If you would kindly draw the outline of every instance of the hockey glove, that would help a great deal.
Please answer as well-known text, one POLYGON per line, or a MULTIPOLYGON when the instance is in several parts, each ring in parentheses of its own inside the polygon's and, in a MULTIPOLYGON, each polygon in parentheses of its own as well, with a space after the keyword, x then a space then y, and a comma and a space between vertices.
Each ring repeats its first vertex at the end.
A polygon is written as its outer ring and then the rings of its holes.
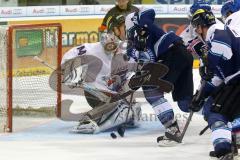
POLYGON ((199 68, 199 73, 202 79, 206 81, 208 81, 212 79, 214 75, 212 71, 208 69, 209 68, 205 65, 201 66, 199 68))
POLYGON ((147 71, 137 71, 135 75, 132 76, 128 84, 129 88, 131 88, 133 90, 138 90, 144 83, 148 81, 150 77, 150 73, 147 71))
POLYGON ((195 40, 190 41, 188 46, 187 49, 190 53, 194 55, 199 55, 197 56, 202 57, 205 53, 207 49, 206 45, 198 38, 193 39, 195 40))
POLYGON ((204 97, 201 97, 200 92, 197 90, 195 94, 193 96, 192 101, 190 106, 190 110, 194 112, 196 112, 200 111, 203 106, 204 102, 204 97))
POLYGON ((196 91, 196 92, 193 96, 191 105, 190 106, 190 110, 194 111, 192 112, 196 112, 200 111, 203 106, 204 102, 205 102, 205 98, 207 98, 204 92, 205 84, 206 86, 206 81, 203 80, 201 83, 201 85, 200 89, 196 91))

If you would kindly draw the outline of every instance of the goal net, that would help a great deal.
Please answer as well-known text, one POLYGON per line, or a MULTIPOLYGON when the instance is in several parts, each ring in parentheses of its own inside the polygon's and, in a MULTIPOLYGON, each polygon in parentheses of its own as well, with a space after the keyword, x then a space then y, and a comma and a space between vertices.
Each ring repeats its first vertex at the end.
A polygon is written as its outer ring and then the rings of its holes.
POLYGON ((54 23, 50 23, 48 24, 18 25, 6 26, 0 26, 0 132, 12 132, 15 123, 19 126, 19 122, 14 122, 13 115, 18 114, 17 111, 38 110, 36 109, 45 110, 52 110, 56 109, 57 117, 60 112, 61 92, 61 77, 56 79, 55 85, 56 85, 55 89, 51 88, 49 78, 55 69, 59 68, 61 59, 62 50, 62 29, 60 24, 54 23), (43 62, 44 62, 50 66, 45 65, 43 62))

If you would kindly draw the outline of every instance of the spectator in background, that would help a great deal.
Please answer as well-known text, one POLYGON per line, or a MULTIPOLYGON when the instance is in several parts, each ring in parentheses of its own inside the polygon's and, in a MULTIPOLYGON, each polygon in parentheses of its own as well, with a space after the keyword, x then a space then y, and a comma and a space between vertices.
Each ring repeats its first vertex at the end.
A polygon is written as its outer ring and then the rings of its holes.
MULTIPOLYGON (((138 8, 132 5, 132 0, 115 0, 116 5, 114 6, 116 7, 114 7, 108 11, 103 20, 102 24, 100 28, 105 28, 106 24, 107 26, 107 20, 108 22, 109 18, 115 15, 122 15, 126 17, 129 13, 135 12, 139 10, 138 8)), ((99 29, 99 31, 102 31, 102 29, 99 29)))
POLYGON ((79 5, 92 5, 99 4, 98 0, 80 0, 79 3, 79 5))

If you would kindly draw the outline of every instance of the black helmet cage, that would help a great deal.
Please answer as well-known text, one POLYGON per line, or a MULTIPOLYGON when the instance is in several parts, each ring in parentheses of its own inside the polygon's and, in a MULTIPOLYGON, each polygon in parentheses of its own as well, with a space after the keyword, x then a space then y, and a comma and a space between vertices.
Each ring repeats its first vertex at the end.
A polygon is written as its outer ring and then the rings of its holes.
POLYGON ((209 27, 214 24, 216 23, 215 17, 213 13, 211 11, 207 11, 202 9, 198 10, 197 10, 193 16, 191 22, 191 23, 194 28, 197 28, 197 26, 209 27))

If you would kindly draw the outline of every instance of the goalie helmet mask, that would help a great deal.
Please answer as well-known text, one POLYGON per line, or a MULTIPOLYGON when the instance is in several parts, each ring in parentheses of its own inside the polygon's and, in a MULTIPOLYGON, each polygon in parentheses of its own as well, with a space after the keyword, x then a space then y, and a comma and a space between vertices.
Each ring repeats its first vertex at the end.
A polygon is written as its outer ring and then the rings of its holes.
POLYGON ((105 53, 109 55, 111 54, 115 54, 119 45, 120 41, 118 37, 115 36, 113 32, 109 32, 103 31, 105 32, 101 32, 100 37, 100 41, 104 49, 105 53))
POLYGON ((118 31, 120 26, 125 23, 125 17, 122 15, 113 15, 115 16, 111 16, 107 19, 106 28, 104 32, 101 32, 100 37, 100 41, 103 46, 106 53, 107 54, 115 54, 120 43, 120 38, 118 33, 116 32, 118 31))
POLYGON ((205 27, 209 27, 214 24, 216 24, 216 22, 214 14, 210 11, 205 10, 201 9, 198 10, 194 13, 192 18, 191 23, 194 28, 197 28, 199 25, 205 27))

